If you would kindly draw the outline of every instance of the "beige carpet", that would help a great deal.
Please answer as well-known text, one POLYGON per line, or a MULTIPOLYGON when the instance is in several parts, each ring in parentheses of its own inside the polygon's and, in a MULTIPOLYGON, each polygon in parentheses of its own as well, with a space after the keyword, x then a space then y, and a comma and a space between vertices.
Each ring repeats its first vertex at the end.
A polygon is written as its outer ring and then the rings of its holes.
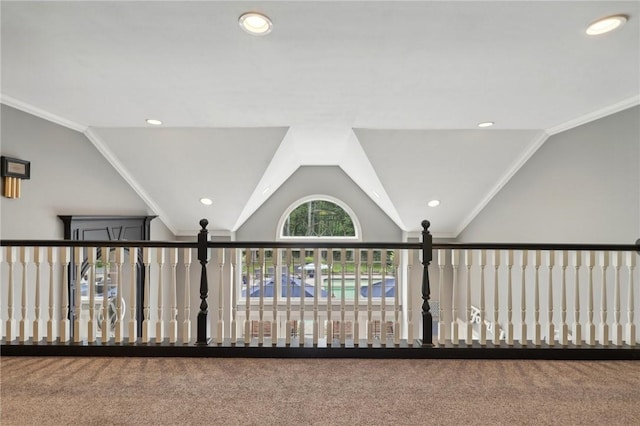
POLYGON ((48 358, 4 357, 0 359, 2 425, 365 425, 640 425, 640 362, 628 361, 408 360, 300 359, 142 358, 48 358))

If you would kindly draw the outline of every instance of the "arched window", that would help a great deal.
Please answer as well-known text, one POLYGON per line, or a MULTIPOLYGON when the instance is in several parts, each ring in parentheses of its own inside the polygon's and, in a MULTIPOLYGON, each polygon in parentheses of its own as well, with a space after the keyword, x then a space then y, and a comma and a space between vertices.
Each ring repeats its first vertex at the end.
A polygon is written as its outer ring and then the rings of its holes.
POLYGON ((297 201, 284 213, 279 225, 279 238, 319 238, 358 239, 360 235, 358 223, 351 209, 338 200, 327 196, 311 196, 297 201))

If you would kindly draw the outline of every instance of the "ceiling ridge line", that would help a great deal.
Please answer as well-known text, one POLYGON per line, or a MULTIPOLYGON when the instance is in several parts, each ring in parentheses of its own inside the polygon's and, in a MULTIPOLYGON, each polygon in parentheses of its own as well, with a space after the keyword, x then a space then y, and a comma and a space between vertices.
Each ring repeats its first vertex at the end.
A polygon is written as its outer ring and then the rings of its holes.
POLYGON ((111 151, 106 146, 98 135, 90 127, 83 133, 87 138, 95 147, 100 153, 149 207, 157 214, 168 229, 176 236, 176 228, 167 215, 147 193, 139 184, 111 151))

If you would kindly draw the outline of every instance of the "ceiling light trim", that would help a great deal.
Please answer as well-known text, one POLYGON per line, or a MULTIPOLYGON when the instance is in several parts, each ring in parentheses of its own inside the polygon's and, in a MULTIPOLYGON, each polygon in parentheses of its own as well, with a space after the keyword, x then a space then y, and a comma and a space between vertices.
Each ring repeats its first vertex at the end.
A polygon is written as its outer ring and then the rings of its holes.
POLYGON ((270 18, 266 15, 259 12, 251 11, 242 14, 238 19, 238 23, 242 30, 251 35, 256 36, 265 36, 272 32, 273 24, 270 18), (261 27, 254 27, 248 24, 248 20, 252 18, 257 18, 264 21, 264 29, 261 27))
POLYGON ((612 15, 601 18, 589 24, 586 30, 586 34, 590 36, 598 36, 602 35, 618 30, 626 24, 629 19, 628 15, 622 14, 615 14, 617 15, 612 15), (601 25, 609 22, 609 26, 603 26, 601 25))

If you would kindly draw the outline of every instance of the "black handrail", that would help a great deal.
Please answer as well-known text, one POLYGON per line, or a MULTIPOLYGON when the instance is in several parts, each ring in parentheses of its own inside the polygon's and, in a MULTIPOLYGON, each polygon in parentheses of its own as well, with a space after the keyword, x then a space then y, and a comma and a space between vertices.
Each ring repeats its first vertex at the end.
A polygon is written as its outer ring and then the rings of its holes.
MULTIPOLYGON (((457 249, 516 250, 558 250, 581 251, 640 251, 640 241, 634 244, 576 243, 508 243, 486 242, 464 243, 451 243, 433 242, 432 249, 457 249)), ((378 242, 361 243, 357 242, 302 242, 260 241, 232 241, 216 242, 208 241, 207 248, 274 248, 311 249, 315 248, 328 249, 346 248, 363 249, 385 248, 396 249, 422 249, 422 243, 378 242)), ((98 240, 31 240, 1 239, 0 246, 5 247, 95 247, 109 246, 113 248, 118 247, 143 247, 198 248, 198 242, 139 240, 112 241, 98 240)))

